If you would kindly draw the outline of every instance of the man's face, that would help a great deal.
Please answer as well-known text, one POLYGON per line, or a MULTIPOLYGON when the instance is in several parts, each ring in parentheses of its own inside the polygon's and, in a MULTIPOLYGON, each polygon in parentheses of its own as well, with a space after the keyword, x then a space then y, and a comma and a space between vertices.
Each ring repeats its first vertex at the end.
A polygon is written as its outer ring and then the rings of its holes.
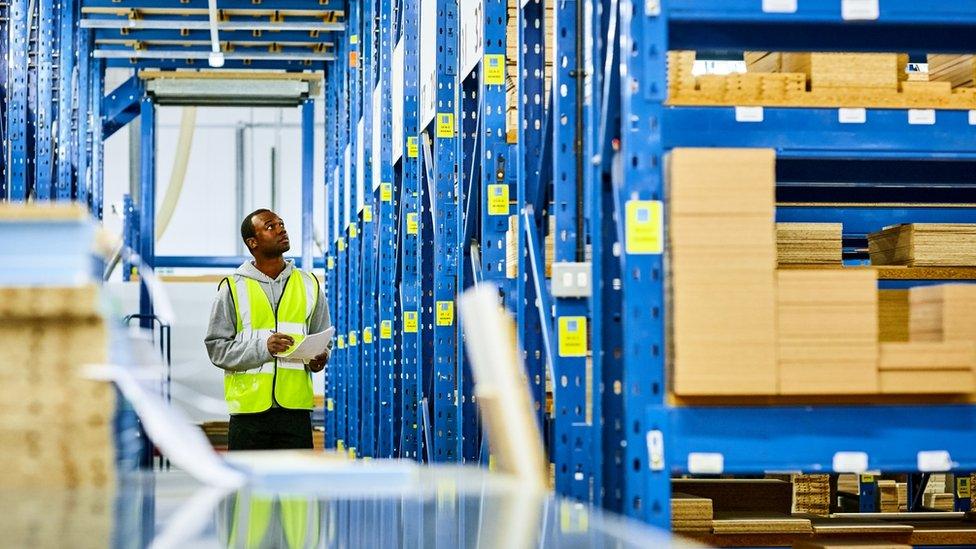
POLYGON ((248 245, 252 253, 268 256, 281 255, 290 250, 290 242, 283 220, 272 212, 264 212, 252 217, 252 221, 255 231, 255 237, 248 239, 248 245))

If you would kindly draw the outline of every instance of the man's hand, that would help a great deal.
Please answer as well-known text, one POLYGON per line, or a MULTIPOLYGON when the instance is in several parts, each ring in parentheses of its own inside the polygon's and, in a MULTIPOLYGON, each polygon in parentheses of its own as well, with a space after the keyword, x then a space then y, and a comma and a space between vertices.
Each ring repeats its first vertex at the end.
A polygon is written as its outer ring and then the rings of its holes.
POLYGON ((308 364, 308 368, 311 372, 315 373, 319 372, 323 370, 328 360, 328 356, 329 356, 327 352, 324 352, 311 359, 308 364))
POLYGON ((272 333, 267 340, 267 350, 273 355, 284 352, 295 343, 292 337, 286 334, 280 333, 272 333))

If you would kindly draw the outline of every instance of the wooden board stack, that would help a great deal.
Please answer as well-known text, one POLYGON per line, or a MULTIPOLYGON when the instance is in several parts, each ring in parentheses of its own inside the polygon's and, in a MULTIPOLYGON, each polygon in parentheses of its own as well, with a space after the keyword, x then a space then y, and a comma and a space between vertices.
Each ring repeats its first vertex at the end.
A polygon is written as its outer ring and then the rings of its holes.
POLYGON ((673 493, 671 497, 671 512, 672 530, 679 532, 712 532, 713 508, 711 499, 680 493, 673 493))
POLYGON ((893 513, 898 512, 898 494, 896 481, 892 480, 878 480, 877 483, 879 495, 880 512, 885 513, 893 513))
POLYGON ((828 516, 830 508, 830 476, 825 474, 794 474, 791 479, 793 486, 793 513, 828 516))
POLYGON ((912 341, 880 343, 879 373, 881 392, 896 394, 953 394, 968 394, 976 390, 976 343, 965 341, 929 342, 912 341))
POLYGON ((552 266, 554 259, 554 250, 556 235, 556 216, 552 213, 547 216, 548 224, 548 233, 544 239, 544 274, 546 278, 551 278, 552 266))
POLYGON ((202 423, 200 426, 204 433, 215 450, 220 451, 228 451, 228 438, 229 422, 225 421, 208 421, 202 423))
POLYGON ((777 257, 779 265, 842 265, 842 223, 776 223, 777 243, 777 257))
POLYGON ((98 306, 97 289, 93 286, 59 288, 11 287, 0 288, 0 340, 9 343, 0 347, 0 449, 0 487, 31 487, 111 488, 115 480, 115 461, 112 422, 115 410, 115 394, 111 384, 88 380, 82 373, 87 364, 103 364, 108 358, 108 334, 98 306))
POLYGON ((839 474, 837 482, 837 491, 855 495, 858 494, 860 489, 859 484, 858 475, 854 474, 839 474))
POLYGON ((976 285, 966 284, 943 284, 941 285, 914 287, 909 292, 910 309, 909 328, 911 341, 951 341, 976 342, 976 285))
POLYGON ((779 514, 764 512, 736 511, 732 512, 716 512, 713 522, 713 530, 715 534, 810 534, 813 530, 810 520, 805 518, 797 518, 779 514))
POLYGON ((879 342, 904 342, 909 341, 909 290, 879 290, 878 296, 879 300, 878 320, 879 324, 879 342))
POLYGON ((816 52, 810 54, 811 90, 816 91, 826 89, 871 88, 879 92, 897 93, 900 81, 905 79, 905 66, 909 60, 907 54, 889 53, 840 53, 816 52))
POLYGON ((876 273, 871 270, 807 269, 779 271, 777 294, 779 375, 779 394, 870 394, 878 391, 877 364, 878 360, 877 291, 876 273))
POLYGON ((775 154, 771 149, 679 149, 672 150, 669 161, 671 267, 672 273, 673 391, 680 395, 776 394, 775 300, 775 277, 776 255, 774 224, 775 154))
POLYGON ((929 54, 927 58, 928 66, 928 80, 947 82, 954 88, 973 86, 976 75, 976 56, 972 55, 944 54, 929 54))
POLYGON ((518 220, 518 215, 511 215, 508 219, 508 228, 505 235, 506 253, 506 277, 510 279, 514 279, 518 277, 518 266, 520 246, 519 244, 520 238, 518 220))
POLYGON ((668 52, 669 97, 675 97, 695 91, 696 85, 696 81, 693 71, 696 55, 696 51, 681 51, 676 50, 668 52))
POLYGON ((954 495, 950 493, 923 493, 923 507, 939 511, 949 512, 953 510, 954 506, 954 495))
POLYGON ((934 224, 917 223, 892 226, 868 236, 870 260, 873 265, 905 265, 913 267, 924 266, 976 266, 976 224, 934 224))
POLYGON ((906 512, 908 509, 908 504, 907 497, 908 491, 907 486, 907 482, 897 482, 896 485, 898 508, 898 512, 906 512))
POLYGON ((808 540, 793 542, 792 549, 912 549, 911 545, 887 542, 879 542, 845 539, 818 539, 814 540, 808 540))

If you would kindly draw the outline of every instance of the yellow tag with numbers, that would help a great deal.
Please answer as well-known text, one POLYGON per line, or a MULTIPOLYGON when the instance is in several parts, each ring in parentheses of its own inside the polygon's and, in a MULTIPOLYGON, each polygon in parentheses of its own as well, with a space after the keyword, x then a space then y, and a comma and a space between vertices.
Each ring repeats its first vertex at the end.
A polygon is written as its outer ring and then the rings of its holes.
POLYGON ((663 254, 664 237, 663 232, 663 205, 662 201, 640 200, 631 200, 626 203, 625 212, 625 233, 626 253, 633 254, 663 254))
POLYGON ((344 349, 345 347, 345 339, 343 335, 339 335, 337 338, 337 345, 339 349, 344 349))
POLYGON ((380 200, 383 202, 392 202, 392 187, 391 183, 381 183, 380 188, 380 200))
POLYGON ((454 319, 454 301, 436 301, 436 326, 449 326, 453 325, 454 319))
POLYGON ((489 215, 509 215, 509 186, 506 184, 491 184, 487 186, 487 207, 489 215))
POLYGON ((584 316, 565 316, 558 319, 558 354, 562 357, 585 357, 587 350, 587 318, 584 316))
POLYGON ((331 412, 334 411, 334 402, 332 398, 328 398, 326 401, 326 407, 327 411, 331 412))
POLYGON ((353 44, 358 44, 358 35, 351 35, 350 38, 350 43, 353 44))
POLYGON ((339 252, 343 252, 346 248, 345 239, 340 237, 337 241, 337 247, 339 252))
POLYGON ((417 235, 419 231, 418 214, 415 212, 411 212, 406 214, 407 234, 410 235, 417 235))
POLYGON ((373 344, 373 331, 371 327, 367 327, 363 329, 363 344, 373 344))
POLYGON ((505 82, 505 75, 506 63, 504 54, 490 54, 484 56, 485 83, 488 85, 503 85, 505 82))
POLYGON ((863 483, 872 483, 875 481, 874 476, 873 474, 864 474, 860 475, 860 482, 863 483))
POLYGON ((971 498, 972 490, 970 479, 969 477, 960 477, 962 476, 956 478, 956 496, 959 498, 971 498))
POLYGON ((417 158, 419 154, 418 137, 414 136, 409 136, 406 143, 407 153, 408 158, 417 158))
POLYGON ((404 311, 403 315, 404 333, 416 333, 418 328, 418 313, 415 311, 404 311))
POLYGON ((373 217, 372 212, 372 207, 367 205, 363 209, 363 219, 364 223, 368 223, 372 222, 373 217))
POLYGON ((388 320, 382 320, 380 326, 380 339, 391 339, 392 335, 392 321, 388 320))
POLYGON ((350 347, 352 347, 357 346, 358 340, 357 332, 355 331, 350 331, 348 334, 348 343, 350 347))
POLYGON ((437 113, 436 134, 437 138, 453 138, 455 135, 454 120, 454 113, 437 113))
POLYGON ((330 256, 330 257, 327 258, 327 266, 329 270, 330 270, 334 269, 335 265, 334 258, 330 256))
POLYGON ((351 223, 348 227, 349 239, 353 239, 357 238, 358 234, 358 229, 356 225, 351 223))
POLYGON ((345 451, 345 444, 343 440, 339 439, 338 441, 337 439, 336 447, 338 452, 342 452, 345 451))

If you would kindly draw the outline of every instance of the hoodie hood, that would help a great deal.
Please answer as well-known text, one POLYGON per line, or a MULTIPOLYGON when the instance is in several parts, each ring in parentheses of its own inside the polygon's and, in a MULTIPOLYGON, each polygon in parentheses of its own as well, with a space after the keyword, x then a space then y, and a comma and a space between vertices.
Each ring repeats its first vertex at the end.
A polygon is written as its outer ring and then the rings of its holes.
MULTIPOLYGON (((252 261, 245 261, 235 272, 235 274, 252 279, 260 283, 267 284, 272 284, 275 280, 270 278, 255 267, 252 261)), ((277 280, 285 280, 291 273, 294 268, 294 261, 290 259, 286 259, 284 269, 279 276, 277 280)))

